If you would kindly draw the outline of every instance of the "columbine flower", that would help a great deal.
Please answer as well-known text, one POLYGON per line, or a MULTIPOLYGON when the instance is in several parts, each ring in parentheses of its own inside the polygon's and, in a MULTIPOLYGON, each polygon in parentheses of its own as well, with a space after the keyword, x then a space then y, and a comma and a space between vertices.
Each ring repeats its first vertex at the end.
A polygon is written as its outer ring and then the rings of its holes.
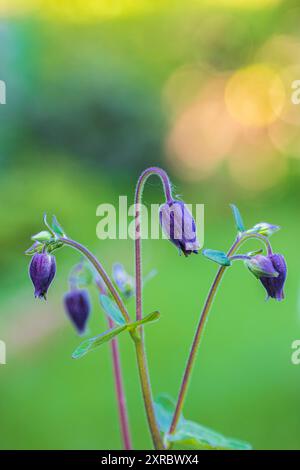
POLYGON ((90 312, 90 304, 89 295, 87 290, 83 289, 74 288, 64 296, 64 303, 66 312, 79 334, 83 334, 85 331, 90 312))
POLYGON ((160 208, 159 217, 160 223, 164 232, 173 244, 179 248, 184 254, 186 257, 192 253, 198 253, 199 244, 197 239, 195 222, 186 205, 181 201, 173 201, 175 200, 163 204, 160 208))
POLYGON ((29 268, 29 274, 35 288, 35 297, 43 298, 46 299, 46 295, 49 287, 55 275, 56 271, 56 264, 55 257, 45 252, 40 253, 35 253, 31 261, 29 268))
POLYGON ((285 281, 287 273, 287 268, 285 260, 282 254, 271 254, 267 256, 259 255, 255 256, 248 261, 246 263, 250 270, 258 277, 265 288, 267 292, 267 297, 275 298, 279 301, 284 300, 284 295, 283 288, 285 281))

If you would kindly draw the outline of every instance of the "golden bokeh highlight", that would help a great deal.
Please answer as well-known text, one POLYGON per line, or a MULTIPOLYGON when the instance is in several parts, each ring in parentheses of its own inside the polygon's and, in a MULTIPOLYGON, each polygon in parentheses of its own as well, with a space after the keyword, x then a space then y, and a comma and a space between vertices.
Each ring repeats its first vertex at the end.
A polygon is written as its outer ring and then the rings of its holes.
POLYGON ((275 149, 288 157, 300 159, 300 133, 299 126, 289 124, 283 121, 277 121, 269 127, 268 130, 269 137, 275 149))
POLYGON ((244 126, 249 127, 264 127, 275 121, 279 117, 284 106, 286 97, 285 88, 280 77, 276 71, 267 65, 263 64, 255 64, 236 71, 229 79, 226 86, 225 95, 225 100, 228 111, 235 120, 244 126))
POLYGON ((229 115, 225 107, 224 96, 225 78, 221 77, 210 80, 203 88, 194 99, 179 115, 175 120, 171 128, 166 145, 168 162, 182 178, 193 180, 201 180, 213 174, 228 153, 232 151, 235 140, 238 134, 238 126, 229 115))

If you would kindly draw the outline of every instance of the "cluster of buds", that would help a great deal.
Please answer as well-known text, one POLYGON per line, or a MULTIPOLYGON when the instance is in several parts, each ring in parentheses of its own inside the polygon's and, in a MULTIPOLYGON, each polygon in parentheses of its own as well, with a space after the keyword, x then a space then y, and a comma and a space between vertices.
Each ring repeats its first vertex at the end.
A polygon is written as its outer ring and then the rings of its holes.
POLYGON ((268 244, 268 251, 267 255, 263 255, 257 252, 233 256, 227 256, 224 252, 215 250, 203 250, 203 255, 223 266, 231 266, 233 260, 243 260, 245 264, 252 274, 261 282, 267 293, 267 298, 273 298, 279 301, 284 300, 284 292, 283 290, 287 275, 287 266, 283 254, 276 254, 272 252, 271 245, 267 238, 279 230, 279 226, 267 223, 266 222, 257 224, 250 229, 245 230, 241 216, 236 206, 232 206, 238 232, 238 240, 242 240, 243 236, 248 237, 250 236, 262 239, 268 244))

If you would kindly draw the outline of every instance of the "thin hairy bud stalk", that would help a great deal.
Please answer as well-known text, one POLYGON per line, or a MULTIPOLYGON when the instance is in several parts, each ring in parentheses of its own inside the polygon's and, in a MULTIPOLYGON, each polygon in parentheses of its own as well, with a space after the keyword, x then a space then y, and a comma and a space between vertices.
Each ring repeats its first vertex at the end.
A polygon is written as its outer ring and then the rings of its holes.
MULTIPOLYGON (((172 191, 169 177, 165 171, 156 167, 151 167, 144 171, 139 178, 136 189, 135 196, 135 271, 136 293, 136 319, 141 320, 143 316, 142 311, 142 267, 141 244, 141 225, 139 205, 142 201, 142 195, 144 186, 147 179, 152 175, 158 176, 161 180, 163 185, 166 201, 168 202, 172 201, 172 191)), ((156 449, 163 449, 164 447, 155 416, 153 400, 149 374, 147 358, 145 350, 144 337, 142 328, 140 328, 140 336, 135 339, 137 354, 137 358, 141 384, 146 412, 153 442, 156 449)))
MULTIPOLYGON (((175 411, 169 432, 169 434, 173 434, 176 430, 177 425, 182 411, 189 383, 197 352, 202 338, 205 325, 210 309, 223 276, 227 268, 226 266, 221 266, 218 270, 210 289, 204 305, 194 337, 187 362, 182 380, 177 402, 175 411)), ((261 241, 265 244, 266 248, 268 254, 272 254, 272 249, 269 240, 265 237, 259 234, 250 233, 252 234, 243 234, 238 237, 227 253, 227 257, 230 258, 237 250, 245 242, 249 239, 255 238, 261 241)))
MULTIPOLYGON (((156 423, 153 403, 149 377, 146 357, 144 350, 141 346, 139 334, 136 332, 132 332, 131 335, 134 341, 141 385, 148 422, 154 445, 156 449, 162 449, 164 448, 158 427, 156 423)), ((84 255, 94 267, 104 282, 108 290, 112 295, 124 317, 125 321, 129 323, 130 319, 129 315, 125 306, 108 275, 99 261, 88 249, 79 243, 66 237, 59 238, 63 243, 72 247, 84 255)))
POLYGON ((72 247, 78 251, 86 257, 94 267, 106 285, 107 288, 112 295, 120 310, 126 322, 129 323, 131 320, 126 308, 122 300, 109 277, 102 265, 99 261, 86 247, 75 241, 65 237, 59 238, 64 244, 72 247))

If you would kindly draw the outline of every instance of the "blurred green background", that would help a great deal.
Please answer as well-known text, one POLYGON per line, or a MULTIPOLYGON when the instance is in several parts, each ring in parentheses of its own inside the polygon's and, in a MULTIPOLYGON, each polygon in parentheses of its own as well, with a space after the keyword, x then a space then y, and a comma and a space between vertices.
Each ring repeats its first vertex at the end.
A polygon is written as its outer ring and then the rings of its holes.
MULTIPOLYGON (((300 78, 300 10, 296 1, 257 0, 171 1, 88 0, 0 1, 0 78, 7 84, 7 105, 0 105, 1 285, 0 339, 7 344, 7 365, 0 365, 0 449, 118 449, 121 445, 108 346, 75 362, 70 355, 80 341, 65 316, 61 299, 67 288, 67 275, 78 258, 68 247, 57 252, 58 271, 46 303, 34 299, 32 286, 26 272, 29 259, 23 255, 32 235, 42 229, 42 213, 56 214, 69 236, 87 245, 99 256, 108 270, 118 260, 133 274, 133 241, 96 239, 96 207, 103 202, 117 204, 119 195, 127 195, 131 202, 139 172, 150 165, 161 165, 168 171, 178 193, 189 203, 205 203, 205 247, 226 250, 236 234, 228 203, 236 202, 248 227, 265 220, 283 227, 272 239, 274 250, 285 254, 289 270, 284 303, 266 302, 264 290, 240 263, 228 271, 215 302, 198 356, 184 415, 226 435, 249 441, 257 449, 300 449, 300 367, 291 364, 292 342, 300 338, 299 287, 299 262, 300 107, 291 102, 292 82, 300 78)), ((144 289, 144 311, 160 310, 162 317, 159 323, 147 328, 146 338, 154 395, 164 392, 176 396, 199 313, 217 267, 200 255, 181 258, 167 240, 150 240, 143 242, 143 267, 145 274, 156 267, 158 274, 144 289)), ((151 446, 139 390, 133 345, 125 334, 120 341, 130 419, 136 449, 151 446)), ((106 322, 93 291, 93 312, 89 334, 94 335, 106 329, 106 322)), ((145 191, 145 201, 159 203, 164 199, 158 180, 152 179, 145 191)), ((134 301, 130 301, 130 313, 134 314, 134 301)))

